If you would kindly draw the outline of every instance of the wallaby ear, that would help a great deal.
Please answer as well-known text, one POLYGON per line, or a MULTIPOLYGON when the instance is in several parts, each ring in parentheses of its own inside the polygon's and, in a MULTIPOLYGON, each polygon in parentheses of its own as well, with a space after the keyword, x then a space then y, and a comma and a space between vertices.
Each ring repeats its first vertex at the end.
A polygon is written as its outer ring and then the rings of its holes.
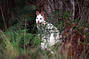
POLYGON ((45 12, 43 11, 41 11, 41 15, 44 16, 45 12))
POLYGON ((36 11, 36 15, 39 15, 40 14, 39 11, 36 11))

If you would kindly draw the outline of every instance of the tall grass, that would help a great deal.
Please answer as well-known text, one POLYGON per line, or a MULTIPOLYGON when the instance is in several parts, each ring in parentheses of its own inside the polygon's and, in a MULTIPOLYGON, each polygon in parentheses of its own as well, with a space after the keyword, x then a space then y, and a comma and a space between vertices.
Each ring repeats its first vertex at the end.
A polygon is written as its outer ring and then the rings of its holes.
POLYGON ((3 45, 5 45, 2 50, 4 55, 6 55, 4 56, 10 58, 18 56, 18 52, 14 46, 13 46, 9 40, 11 39, 9 38, 8 37, 8 36, 4 34, 5 33, 0 30, 1 37, 3 41, 3 45))
POLYGON ((15 25, 9 28, 4 32, 1 30, 0 31, 0 38, 1 40, 0 41, 3 41, 1 42, 0 43, 0 48, 1 46, 0 52, 0 56, 3 56, 1 57, 8 59, 6 58, 11 59, 12 59, 23 54, 24 54, 24 55, 29 53, 29 51, 28 51, 32 45, 32 47, 38 47, 41 41, 42 40, 37 40, 39 39, 36 34, 34 34, 28 33, 28 29, 27 28, 23 26, 23 22, 21 23, 18 24, 18 23, 15 25))
MULTIPOLYGON (((48 51, 42 51, 40 48, 40 43, 42 42, 40 37, 38 37, 37 33, 32 34, 34 33, 29 33, 28 30, 32 30, 29 32, 35 31, 37 32, 37 29, 33 30, 30 29, 32 28, 27 29, 26 19, 19 18, 18 21, 18 23, 9 28, 4 32, 5 31, 0 30, 0 55, 1 59, 19 59, 23 57, 25 59, 69 59, 70 56, 70 59, 75 59, 73 58, 77 56, 72 56, 72 55, 73 50, 68 48, 65 50, 63 50, 63 54, 61 54, 61 49, 65 46, 61 46, 63 45, 59 43, 55 44, 56 45, 51 48, 54 52, 54 54, 52 54, 48 51), (69 57, 68 53, 72 54, 70 55, 69 57)), ((60 16, 64 18, 60 20, 59 19, 55 26, 58 26, 56 27, 60 30, 61 34, 65 29, 68 30, 68 28, 66 28, 67 26, 71 28, 72 28, 77 31, 79 28, 79 32, 81 32, 81 28, 77 25, 78 26, 72 26, 74 27, 70 26, 70 25, 74 24, 78 24, 78 20, 77 22, 76 19, 73 21, 69 22, 68 17, 69 19, 70 14, 66 13, 65 14, 64 16, 60 16)), ((85 56, 85 59, 89 56, 87 56, 89 53, 89 47, 86 47, 87 49, 88 50, 84 49, 86 50, 82 53, 81 58, 85 56)), ((82 44, 86 44, 89 45, 89 40, 88 36, 89 34, 89 30, 88 32, 82 33, 81 34, 86 36, 86 41, 88 41, 82 44)), ((69 32, 66 32, 65 35, 65 37, 68 38, 70 37, 66 36, 67 34, 68 36, 70 32, 71 34, 70 30, 69 32)), ((72 37, 71 37, 72 40, 74 38, 72 37)), ((68 46, 68 44, 65 45, 68 46)), ((60 19, 59 15, 58 16, 60 19)), ((31 26, 30 24, 29 26, 31 26)), ((35 24, 34 26, 36 26, 35 24)), ((70 41, 69 43, 71 43, 70 41)), ((79 43, 81 43, 80 41, 79 43)))

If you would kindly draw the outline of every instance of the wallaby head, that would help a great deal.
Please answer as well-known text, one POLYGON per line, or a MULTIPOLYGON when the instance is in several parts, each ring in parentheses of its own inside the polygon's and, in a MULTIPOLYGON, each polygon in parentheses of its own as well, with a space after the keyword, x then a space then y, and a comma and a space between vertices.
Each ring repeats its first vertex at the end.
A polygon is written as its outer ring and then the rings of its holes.
POLYGON ((36 23, 39 24, 43 23, 45 21, 44 12, 45 11, 41 11, 41 13, 38 11, 36 11, 36 23))

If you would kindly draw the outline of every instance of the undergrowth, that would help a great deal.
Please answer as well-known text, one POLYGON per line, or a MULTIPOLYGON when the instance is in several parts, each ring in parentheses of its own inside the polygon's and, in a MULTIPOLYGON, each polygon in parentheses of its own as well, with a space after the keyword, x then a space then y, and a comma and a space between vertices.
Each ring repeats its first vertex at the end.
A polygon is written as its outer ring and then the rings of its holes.
MULTIPOLYGON (((89 55, 89 47, 88 49, 89 43, 89 30, 88 25, 89 25, 88 23, 83 25, 79 25, 78 22, 79 24, 79 20, 77 19, 75 19, 72 21, 69 20, 70 14, 71 13, 65 12, 63 15, 57 14, 55 12, 56 18, 54 17, 55 18, 57 22, 56 21, 55 25, 59 30, 61 33, 62 36, 63 34, 63 39, 64 39, 62 44, 58 43, 51 49, 55 52, 54 54, 50 54, 50 52, 48 51, 42 51, 40 48, 40 43, 42 42, 40 37, 38 37, 37 33, 36 24, 33 24, 30 22, 30 26, 27 19, 31 19, 29 21, 33 21, 34 21, 35 17, 36 16, 30 16, 33 18, 31 18, 27 15, 26 14, 23 18, 23 15, 20 15, 20 16, 15 19, 17 19, 17 23, 10 27, 6 30, 4 31, 0 30, 0 57, 3 59, 17 59, 23 57, 27 59, 69 59, 67 58, 75 59, 72 57, 78 58, 80 57, 76 57, 78 51, 77 50, 76 48, 75 50, 71 49, 71 48, 76 46, 76 47, 81 48, 77 46, 80 46, 83 44, 84 44, 84 49, 80 58, 84 57, 84 58, 87 58, 88 53, 89 55), (77 41, 78 41, 78 44, 77 42, 75 46, 69 44, 73 43, 72 42, 71 40, 73 39, 76 41, 73 41, 74 44, 77 41), (81 42, 81 40, 82 39, 86 40, 84 41, 81 42), (74 51, 76 52, 74 55, 74 51), (85 45, 87 47, 85 48, 85 45), (68 39, 68 43, 67 41, 68 39), (80 40, 80 41, 79 41, 77 40, 80 40), (87 56, 85 57, 83 56, 87 56), (75 32, 77 33, 74 33, 75 32), (27 57, 29 58, 26 58, 27 57)), ((48 20, 50 18, 49 16, 48 20)))

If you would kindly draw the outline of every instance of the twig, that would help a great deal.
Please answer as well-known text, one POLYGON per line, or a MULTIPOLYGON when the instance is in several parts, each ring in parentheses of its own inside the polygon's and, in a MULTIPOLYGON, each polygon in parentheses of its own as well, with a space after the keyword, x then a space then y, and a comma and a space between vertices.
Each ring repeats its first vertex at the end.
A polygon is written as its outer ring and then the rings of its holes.
POLYGON ((1 5, 0 8, 2 16, 5 29, 7 29, 7 27, 4 15, 1 5))
POLYGON ((73 7, 71 8, 73 8, 72 11, 72 18, 74 21, 75 13, 75 1, 73 0, 71 0, 71 3, 73 7))

